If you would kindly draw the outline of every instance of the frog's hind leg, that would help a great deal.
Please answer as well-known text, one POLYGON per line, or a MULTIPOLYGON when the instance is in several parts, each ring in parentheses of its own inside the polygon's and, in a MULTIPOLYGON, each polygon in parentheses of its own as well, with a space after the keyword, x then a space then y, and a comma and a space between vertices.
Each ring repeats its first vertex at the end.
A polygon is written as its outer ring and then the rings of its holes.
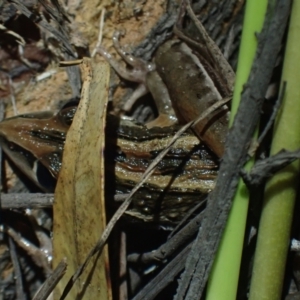
POLYGON ((125 112, 129 112, 136 101, 140 98, 145 95, 149 92, 147 87, 145 84, 141 83, 142 84, 139 84, 137 88, 134 90, 132 94, 127 100, 123 107, 123 109, 125 112))

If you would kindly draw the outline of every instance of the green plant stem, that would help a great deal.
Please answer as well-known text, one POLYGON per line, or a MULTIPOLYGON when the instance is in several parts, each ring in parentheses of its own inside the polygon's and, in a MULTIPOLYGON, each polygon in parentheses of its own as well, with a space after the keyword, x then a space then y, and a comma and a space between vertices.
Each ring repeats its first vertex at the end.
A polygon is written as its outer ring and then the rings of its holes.
MULTIPOLYGON (((273 178, 268 181, 265 191, 265 195, 259 229, 250 293, 250 300, 273 299, 271 300, 281 299, 282 295, 282 287, 284 278, 286 259, 289 246, 291 225, 296 194, 299 183, 299 161, 297 161, 276 174, 273 178)), ((300 1, 294 1, 292 11, 286 51, 284 61, 282 80, 287 82, 287 84, 282 106, 275 125, 271 150, 271 154, 275 154, 283 148, 290 150, 297 150, 300 146, 300 136, 299 132, 300 124, 300 88, 299 83, 300 73, 300 69, 297 63, 300 59, 300 54, 299 50, 300 44, 299 36, 300 28, 300 1)))
MULTIPOLYGON (((206 298, 208 300, 226 299, 227 300, 236 299, 236 294, 237 290, 241 258, 248 207, 248 192, 242 180, 240 180, 233 204, 225 230, 212 270, 209 280, 206 298)), ((240 49, 238 66, 232 105, 230 124, 232 124, 236 112, 238 107, 243 86, 247 81, 255 54, 257 45, 257 40, 255 34, 261 30, 263 23, 267 5, 267 0, 253 0, 247 2, 240 49)), ((246 166, 246 169, 250 169, 254 161, 249 161, 246 166)))

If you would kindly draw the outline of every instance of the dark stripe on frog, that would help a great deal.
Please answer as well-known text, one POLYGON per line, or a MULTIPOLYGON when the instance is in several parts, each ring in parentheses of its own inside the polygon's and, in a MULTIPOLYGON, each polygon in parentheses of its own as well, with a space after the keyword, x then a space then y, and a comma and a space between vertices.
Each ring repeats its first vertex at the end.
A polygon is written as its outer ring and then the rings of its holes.
MULTIPOLYGON (((216 162, 203 147, 202 145, 198 145, 193 148, 190 152, 180 149, 174 149, 157 165, 156 170, 153 174, 161 174, 161 175, 174 173, 178 168, 182 168, 183 163, 185 171, 195 172, 197 170, 204 173, 208 170, 216 170, 218 166, 217 166, 216 162)), ((134 157, 130 156, 128 157, 125 152, 119 150, 116 156, 115 161, 124 168, 128 169, 130 171, 140 172, 144 172, 154 158, 158 155, 160 151, 154 152, 156 153, 152 153, 150 158, 147 152, 144 155, 140 154, 134 157)))
MULTIPOLYGON (((123 139, 129 141, 142 142, 157 139, 161 139, 169 137, 173 137, 175 134, 181 127, 177 125, 166 127, 154 127, 150 129, 143 124, 135 123, 129 120, 121 120, 111 115, 107 115, 107 123, 110 125, 109 134, 113 134, 117 135, 119 139, 123 139)), ((191 131, 188 131, 181 136, 181 138, 192 135, 191 131)))
MULTIPOLYGON (((159 163, 154 173, 133 198, 133 203, 130 209, 127 213, 132 215, 145 221, 172 222, 176 222, 180 220, 186 211, 203 200, 208 193, 213 189, 218 167, 217 159, 199 140, 190 130, 182 137, 176 143, 170 150, 166 157, 159 163)), ((128 193, 139 182, 142 175, 152 161, 165 147, 178 129, 177 126, 165 128, 156 128, 148 129, 144 126, 135 124, 125 120, 117 120, 111 117, 109 122, 107 138, 107 144, 106 161, 107 170, 114 179, 115 185, 115 192, 118 194, 128 193), (115 140, 115 151, 110 147, 115 140)))
POLYGON ((52 144, 55 143, 61 146, 62 151, 65 141, 66 137, 66 133, 60 131, 48 130, 47 131, 43 130, 38 131, 32 130, 30 133, 33 138, 37 138, 44 141, 48 141, 52 144))

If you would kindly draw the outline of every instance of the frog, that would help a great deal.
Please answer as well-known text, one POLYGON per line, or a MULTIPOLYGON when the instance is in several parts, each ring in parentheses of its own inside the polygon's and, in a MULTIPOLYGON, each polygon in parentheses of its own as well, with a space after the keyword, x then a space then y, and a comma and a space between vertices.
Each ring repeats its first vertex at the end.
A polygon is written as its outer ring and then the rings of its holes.
MULTIPOLYGON (((183 1, 179 17, 174 29, 175 36, 158 47, 151 61, 145 61, 126 52, 120 45, 119 41, 124 32, 116 30, 113 36, 113 45, 116 51, 129 67, 116 60, 103 46, 98 47, 98 52, 102 55, 121 78, 138 83, 137 87, 123 107, 124 112, 130 111, 136 100, 149 92, 153 96, 159 115, 157 119, 148 123, 148 127, 157 126, 161 127, 176 123, 186 123, 193 120, 209 107, 224 98, 231 97, 235 78, 234 72, 216 44, 210 39, 203 26, 196 17, 188 3, 183 1), (200 36, 200 42, 193 40, 184 34, 181 29, 185 8, 196 25, 200 36)), ((229 120, 229 106, 223 106, 195 126, 194 132, 220 159, 223 155, 229 120)))
MULTIPOLYGON (((124 110, 128 112, 138 97, 150 91, 157 105, 159 113, 158 118, 142 127, 137 136, 138 140, 143 135, 150 137, 165 128, 169 128, 180 122, 187 122, 196 117, 209 106, 232 93, 234 78, 234 73, 219 49, 209 37, 201 24, 198 20, 194 20, 201 35, 202 43, 196 42, 183 34, 180 28, 183 14, 178 14, 181 16, 174 29, 176 36, 172 39, 168 40, 158 48, 151 62, 147 62, 126 53, 120 45, 119 40, 123 32, 117 31, 114 35, 113 40, 114 46, 119 54, 132 68, 128 69, 116 61, 105 48, 101 47, 97 50, 120 75, 129 80, 135 81, 139 83, 138 87, 129 100, 125 103, 124 110), (151 128, 155 128, 151 133, 151 128)), ((61 166, 62 152, 67 131, 72 122, 76 107, 65 107, 56 113, 45 112, 23 115, 6 120, 0 123, 0 141, 6 154, 12 159, 39 188, 47 192, 53 191, 53 187, 47 187, 40 179, 38 173, 42 166, 47 169, 53 178, 57 178, 61 166)), ((227 130, 229 114, 228 107, 224 106, 213 114, 212 118, 207 119, 193 130, 198 137, 198 142, 205 144, 208 148, 209 165, 217 171, 217 163, 214 155, 218 158, 222 157, 227 130)), ((140 218, 152 220, 150 216, 152 211, 143 200, 137 201, 143 213, 136 213, 140 218)), ((201 192, 208 193, 213 189, 215 174, 207 181, 202 182, 208 186, 201 192)), ((137 147, 137 142, 132 141, 130 134, 124 138, 130 140, 128 149, 137 147)), ((140 126, 132 122, 129 131, 136 136, 136 131, 130 129, 140 126)), ((115 158, 117 161, 127 151, 119 151, 115 158)), ((123 173, 130 172, 126 161, 123 173)), ((169 134, 159 136, 162 142, 169 134)), ((179 213, 172 212, 175 220, 179 213)), ((120 121, 121 132, 123 127, 120 121)), ((195 18, 191 11, 191 17, 195 18)), ((127 192, 130 185, 127 184, 127 192)))

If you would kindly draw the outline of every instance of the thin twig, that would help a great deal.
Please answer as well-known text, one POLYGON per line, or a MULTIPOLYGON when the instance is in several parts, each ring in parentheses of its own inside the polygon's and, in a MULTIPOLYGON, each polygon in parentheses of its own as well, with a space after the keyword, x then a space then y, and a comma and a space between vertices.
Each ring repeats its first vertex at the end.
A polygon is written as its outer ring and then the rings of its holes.
POLYGON ((0 25, 0 30, 4 31, 4 33, 8 34, 14 37, 15 41, 20 45, 25 46, 26 44, 25 40, 20 35, 13 31, 8 29, 4 26, 1 23, 0 25))
POLYGON ((273 107, 272 113, 268 121, 268 122, 263 131, 260 135, 258 140, 257 142, 259 146, 263 140, 273 124, 280 108, 285 94, 286 88, 286 82, 283 82, 283 86, 282 87, 281 92, 273 107))
POLYGON ((180 248, 189 242, 196 233, 200 225, 203 218, 203 212, 200 213, 188 223, 179 231, 175 234, 168 240, 156 250, 147 253, 139 254, 135 253, 128 255, 127 260, 131 263, 142 263, 146 264, 153 263, 162 262, 167 259, 168 259, 180 248))
MULTIPOLYGON (((18 113, 18 111, 16 105, 15 94, 13 84, 13 80, 12 82, 11 76, 10 74, 1 70, 0 72, 5 76, 7 77, 8 85, 10 94, 9 95, 11 100, 12 108, 13 106, 13 110, 15 117, 18 113)), ((0 121, 4 120, 3 119, 4 113, 4 108, 2 108, 3 110, 3 115, 0 121)))
POLYGON ((95 47, 92 52, 91 57, 94 57, 96 55, 97 51, 100 46, 102 42, 103 31, 104 23, 104 18, 106 10, 104 7, 101 11, 101 13, 99 25, 99 33, 97 42, 95 47))
POLYGON ((32 300, 46 300, 51 293, 53 291, 57 284, 64 275, 67 267, 66 258, 64 258, 58 265, 53 272, 47 279, 39 290, 35 295, 32 300))
POLYGON ((190 251, 192 244, 192 242, 182 250, 179 255, 176 256, 160 273, 141 290, 132 300, 155 299, 159 292, 163 290, 167 285, 174 281, 174 277, 180 273, 183 269, 185 264, 185 259, 190 251))
MULTIPOLYGON (((54 200, 54 194, 48 193, 50 194, 34 193, 12 193, 8 194, 0 193, 0 207, 3 209, 15 209, 38 208, 52 208, 54 200)), ((114 196, 114 202, 123 202, 127 198, 129 194, 118 194, 114 196)))
POLYGON ((14 242, 12 238, 9 236, 8 238, 10 254, 14 272, 14 276, 16 284, 16 298, 17 300, 21 300, 24 299, 24 291, 22 279, 22 275, 20 266, 16 250, 16 247, 14 242))
MULTIPOLYGON (((3 162, 3 154, 1 146, 0 147, 0 182, 2 187, 2 178, 3 172, 2 174, 3 162)), ((4 106, 4 104, 1 100, 0 105, 0 122, 2 122, 4 118, 5 111, 4 106)), ((1 207, 1 197, 0 199, 0 209, 1 207)))
POLYGON ((8 80, 10 92, 11 103, 13 108, 14 114, 15 116, 18 115, 18 111, 16 106, 16 102, 14 89, 12 80, 10 76, 9 75, 8 80))

